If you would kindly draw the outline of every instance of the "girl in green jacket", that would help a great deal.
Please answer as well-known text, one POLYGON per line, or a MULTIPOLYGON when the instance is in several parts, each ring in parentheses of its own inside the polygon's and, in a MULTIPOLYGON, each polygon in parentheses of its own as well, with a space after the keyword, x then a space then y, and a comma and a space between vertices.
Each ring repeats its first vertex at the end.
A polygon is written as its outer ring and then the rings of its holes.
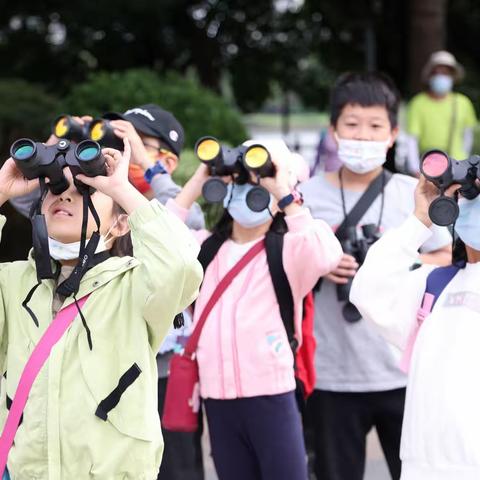
MULTIPOLYGON (((103 150, 108 176, 86 177, 78 174, 77 179, 97 190, 90 196, 100 218, 102 235, 97 252, 110 251, 106 259, 87 271, 80 283, 77 299, 90 295, 82 309, 84 321, 78 315, 54 347, 32 386, 8 461, 8 469, 12 480, 157 479, 163 446, 157 407, 157 376, 155 355, 175 316, 190 304, 196 297, 202 274, 197 258, 198 249, 187 228, 155 200, 149 202, 128 182, 129 144, 126 140, 124 154, 111 149, 103 150), (134 256, 122 256, 120 245, 128 244, 130 235, 134 256), (134 371, 133 382, 118 381, 134 371), (116 392, 116 401, 112 402, 112 392, 116 392)), ((48 241, 56 278, 42 281, 27 304, 37 322, 21 304, 38 281, 33 252, 27 260, 0 265, 0 363, 2 378, 0 398, 0 425, 4 424, 23 369, 33 349, 58 311, 72 303, 73 297, 63 297, 56 292, 57 287, 71 272, 78 261, 83 209, 82 197, 74 185, 70 170, 64 169, 70 187, 59 196, 48 192, 42 206, 48 231, 48 241)), ((0 206, 12 197, 25 194, 37 187, 39 182, 25 180, 12 159, 8 159, 0 170, 0 206)), ((95 221, 89 212, 87 239, 95 231, 95 221)), ((0 228, 6 220, 0 216, 0 228)))

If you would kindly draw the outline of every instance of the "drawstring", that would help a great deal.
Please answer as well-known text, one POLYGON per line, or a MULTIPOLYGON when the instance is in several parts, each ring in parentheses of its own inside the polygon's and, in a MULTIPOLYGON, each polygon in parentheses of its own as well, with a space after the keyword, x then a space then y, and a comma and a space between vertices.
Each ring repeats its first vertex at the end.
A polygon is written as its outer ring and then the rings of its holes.
POLYGON ((32 311, 28 305, 33 295, 36 290, 41 284, 41 278, 36 285, 29 291, 25 299, 22 303, 22 306, 28 313, 33 320, 34 323, 37 328, 39 327, 39 323, 37 318, 33 311, 32 311))
POLYGON ((91 332, 89 328, 85 318, 79 305, 76 297, 74 294, 74 301, 81 319, 84 328, 86 332, 88 344, 91 352, 93 349, 93 345, 92 341, 91 332))

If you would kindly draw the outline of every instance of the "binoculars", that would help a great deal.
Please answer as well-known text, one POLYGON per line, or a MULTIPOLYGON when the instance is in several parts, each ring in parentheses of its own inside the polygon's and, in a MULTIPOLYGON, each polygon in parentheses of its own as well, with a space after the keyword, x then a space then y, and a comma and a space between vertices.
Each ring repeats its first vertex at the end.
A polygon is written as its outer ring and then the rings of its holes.
MULTIPOLYGON (((275 168, 268 150, 260 144, 255 144, 248 146, 241 145, 231 148, 220 144, 218 140, 213 137, 203 137, 196 143, 195 152, 200 161, 207 165, 211 178, 205 184, 202 191, 204 198, 211 203, 221 203, 227 195, 227 184, 219 177, 231 176, 237 184, 247 183, 250 179, 250 173, 256 176, 258 183, 260 178, 271 177, 275 176, 275 168)), ((270 202, 270 195, 266 189, 257 184, 249 193, 246 200, 248 206, 252 211, 259 212, 267 208, 270 202)))
POLYGON ((26 179, 49 178, 48 187, 53 194, 58 195, 68 189, 69 183, 62 170, 68 165, 74 178, 75 185, 79 190, 88 188, 75 178, 80 173, 90 177, 101 175, 106 175, 106 168, 100 145, 96 142, 91 140, 85 140, 73 146, 68 140, 62 139, 55 145, 49 146, 24 138, 14 142, 10 149, 10 153, 17 167, 26 179))
POLYGON ((86 123, 82 124, 69 115, 61 115, 54 120, 52 131, 56 137, 78 143, 84 140, 93 140, 99 143, 103 147, 112 148, 123 151, 124 146, 122 139, 116 136, 109 120, 103 119, 96 119, 86 123))
MULTIPOLYGON (((359 265, 362 265, 365 260, 366 256, 371 245, 377 241, 380 237, 377 224, 368 224, 362 226, 363 237, 358 239, 357 230, 355 226, 348 227, 345 238, 339 239, 344 253, 353 256, 359 265)), ((351 324, 361 319, 361 315, 355 306, 349 302, 349 296, 353 280, 353 277, 349 277, 347 284, 337 284, 337 300, 346 302, 342 311, 344 319, 351 324)))
POLYGON ((461 186, 458 191, 465 198, 471 200, 475 198, 480 194, 480 190, 477 184, 477 180, 480 179, 480 156, 473 155, 466 159, 459 161, 450 157, 444 152, 440 150, 431 150, 423 155, 421 162, 421 172, 427 180, 434 184, 440 191, 440 195, 431 204, 429 208, 429 215, 433 223, 442 226, 447 226, 453 224, 458 217, 459 212, 459 208, 456 200, 450 197, 445 196, 445 190, 454 184, 460 184, 461 186))

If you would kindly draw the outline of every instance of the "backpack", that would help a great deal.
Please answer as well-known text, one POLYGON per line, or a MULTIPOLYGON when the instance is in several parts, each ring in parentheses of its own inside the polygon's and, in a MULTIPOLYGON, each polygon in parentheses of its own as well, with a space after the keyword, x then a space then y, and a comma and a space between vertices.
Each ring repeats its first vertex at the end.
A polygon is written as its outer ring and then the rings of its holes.
MULTIPOLYGON (((290 285, 283 264, 283 246, 284 236, 288 229, 282 212, 275 216, 270 229, 265 236, 265 246, 268 265, 283 324, 287 334, 287 338, 294 355, 295 376, 297 385, 297 396, 305 399, 312 393, 315 382, 314 356, 316 344, 313 333, 314 317, 314 306, 313 295, 311 291, 305 298, 303 304, 302 335, 303 342, 300 348, 295 337, 294 314, 294 301, 290 285)), ((223 244, 230 236, 231 230, 226 230, 222 233, 215 232, 203 242, 198 257, 205 273, 208 266, 215 257, 223 244)), ((220 223, 229 217, 228 212, 220 223)))
POLYGON ((424 321, 431 313, 436 302, 446 287, 462 267, 454 264, 449 266, 436 268, 430 272, 427 278, 426 287, 421 306, 417 313, 417 322, 409 337, 400 365, 400 369, 406 373, 408 373, 415 343, 420 329, 424 321))

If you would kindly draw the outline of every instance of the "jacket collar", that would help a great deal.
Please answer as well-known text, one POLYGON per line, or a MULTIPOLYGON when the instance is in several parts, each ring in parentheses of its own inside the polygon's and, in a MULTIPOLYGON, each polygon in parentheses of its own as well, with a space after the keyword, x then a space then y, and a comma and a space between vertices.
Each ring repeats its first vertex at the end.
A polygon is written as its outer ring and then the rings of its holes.
MULTIPOLYGON (((112 256, 103 262, 98 264, 89 270, 81 280, 79 292, 77 294, 77 298, 80 298, 94 291, 110 281, 114 278, 139 265, 140 263, 136 258, 129 256, 120 257, 116 256, 112 256)), ((33 255, 33 249, 31 249, 28 256, 28 263, 34 271, 36 270, 35 261, 33 255)), ((58 267, 58 263, 52 260, 52 267, 54 271, 58 267)), ((73 297, 71 297, 71 301, 73 301, 73 297)), ((66 301, 66 304, 71 303, 66 301)))

